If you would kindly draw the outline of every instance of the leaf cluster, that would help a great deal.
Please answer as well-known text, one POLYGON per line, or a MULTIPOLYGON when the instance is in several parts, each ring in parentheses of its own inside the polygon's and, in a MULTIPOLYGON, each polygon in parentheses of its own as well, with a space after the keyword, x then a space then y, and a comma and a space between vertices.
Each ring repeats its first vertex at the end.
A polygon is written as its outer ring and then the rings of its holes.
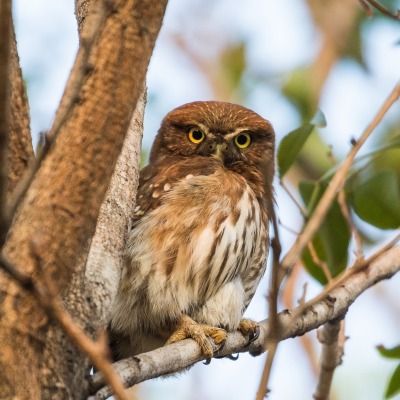
MULTIPOLYGON (((339 199, 335 199, 324 222, 308 248, 304 253, 302 260, 307 270, 318 282, 325 285, 329 279, 334 278, 344 271, 348 264, 349 252, 352 235, 352 220, 363 221, 372 226, 382 230, 395 229, 400 226, 400 187, 396 169, 390 168, 379 169, 371 167, 374 160, 379 157, 384 157, 388 151, 400 149, 400 135, 367 154, 356 159, 351 171, 343 185, 344 189, 345 204, 340 204, 339 199), (347 217, 346 209, 350 213, 347 217)), ((277 157, 279 178, 283 180, 288 171, 296 162, 300 156, 303 147, 315 129, 326 127, 326 122, 322 112, 318 111, 312 119, 286 135, 282 140, 278 148, 277 157)), ((299 181, 298 190, 304 205, 302 212, 305 222, 309 219, 322 196, 329 185, 334 173, 340 164, 336 162, 328 171, 316 180, 305 179, 299 181)), ((368 235, 362 235, 367 242, 368 235)))

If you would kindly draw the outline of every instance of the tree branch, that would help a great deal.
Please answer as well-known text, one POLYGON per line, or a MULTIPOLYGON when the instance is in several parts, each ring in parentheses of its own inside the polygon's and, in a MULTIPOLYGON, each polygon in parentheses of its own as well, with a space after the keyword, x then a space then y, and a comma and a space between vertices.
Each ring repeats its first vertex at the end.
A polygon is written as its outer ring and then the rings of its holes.
POLYGON ((340 346, 339 338, 341 326, 343 321, 337 318, 336 320, 330 321, 325 324, 321 330, 318 330, 318 340, 323 344, 320 365, 319 379, 316 390, 313 396, 315 400, 328 400, 329 396, 334 372, 337 366, 341 364, 343 347, 340 346))
MULTIPOLYGON (((334 289, 322 299, 301 313, 297 313, 296 310, 279 312, 278 317, 281 328, 279 340, 300 336, 323 325, 329 321, 342 318, 346 313, 348 309, 358 296, 370 287, 385 279, 389 279, 400 270, 400 246, 396 246, 373 261, 370 266, 350 276, 344 284, 334 289)), ((145 380, 180 371, 189 366, 204 359, 201 355, 198 345, 193 340, 185 340, 175 344, 117 362, 114 366, 126 386, 132 386, 145 380)), ((264 343, 268 342, 271 332, 271 325, 269 320, 260 321, 261 332, 259 338, 249 345, 244 337, 238 332, 229 333, 226 344, 217 356, 225 356, 235 353, 248 351, 252 354, 261 354, 264 350, 264 343)), ((106 399, 110 394, 109 389, 105 387, 101 375, 97 373, 90 378, 91 391, 94 395, 89 399, 94 400, 106 399)))
POLYGON ((370 5, 377 9, 378 10, 383 14, 397 21, 400 21, 400 10, 397 10, 396 14, 392 12, 381 4, 381 3, 375 0, 359 0, 362 5, 366 11, 369 17, 373 14, 372 11, 369 6, 370 5))

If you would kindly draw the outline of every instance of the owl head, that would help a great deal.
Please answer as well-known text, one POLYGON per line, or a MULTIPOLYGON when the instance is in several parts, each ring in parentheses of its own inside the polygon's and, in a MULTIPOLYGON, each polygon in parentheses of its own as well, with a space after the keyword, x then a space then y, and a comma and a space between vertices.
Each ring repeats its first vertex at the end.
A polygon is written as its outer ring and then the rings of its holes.
POLYGON ((185 104, 169 112, 163 120, 150 154, 150 163, 171 157, 182 157, 186 158, 201 157, 208 157, 217 158, 227 168, 248 175, 252 172, 259 172, 263 177, 264 185, 272 187, 272 179, 274 171, 274 147, 275 137, 273 128, 269 122, 253 111, 239 105, 216 101, 199 102, 185 104))
POLYGON ((274 132, 270 123, 253 111, 239 105, 216 101, 204 101, 185 104, 169 112, 163 120, 150 155, 150 162, 160 159, 169 155, 186 157, 203 156, 218 157, 225 166, 238 162, 249 164, 258 165, 264 161, 270 162, 273 157, 274 145, 274 132))

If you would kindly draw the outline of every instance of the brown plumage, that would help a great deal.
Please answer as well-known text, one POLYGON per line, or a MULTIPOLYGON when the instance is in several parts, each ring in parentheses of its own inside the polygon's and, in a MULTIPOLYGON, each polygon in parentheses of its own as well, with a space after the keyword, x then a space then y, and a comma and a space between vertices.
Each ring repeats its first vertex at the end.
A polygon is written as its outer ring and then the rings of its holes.
POLYGON ((264 272, 269 245, 268 226, 273 200, 272 182, 274 171, 274 133, 270 123, 251 110, 229 103, 209 101, 186 104, 170 112, 164 119, 151 151, 149 165, 141 171, 135 211, 127 241, 126 260, 110 323, 111 344, 116 359, 150 350, 189 337, 198 342, 204 355, 211 357, 214 351, 207 337, 211 337, 218 346, 222 345, 226 337, 226 330, 240 329, 244 334, 254 338, 258 328, 255 323, 241 318, 249 303, 264 272))

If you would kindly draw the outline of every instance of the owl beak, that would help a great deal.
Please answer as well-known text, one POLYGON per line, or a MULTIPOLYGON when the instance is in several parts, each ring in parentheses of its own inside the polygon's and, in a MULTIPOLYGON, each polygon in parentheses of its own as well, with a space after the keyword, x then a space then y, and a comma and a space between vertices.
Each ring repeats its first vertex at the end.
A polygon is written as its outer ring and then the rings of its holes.
POLYGON ((213 155, 215 156, 223 162, 224 162, 225 154, 227 147, 226 143, 221 143, 216 145, 213 155))

